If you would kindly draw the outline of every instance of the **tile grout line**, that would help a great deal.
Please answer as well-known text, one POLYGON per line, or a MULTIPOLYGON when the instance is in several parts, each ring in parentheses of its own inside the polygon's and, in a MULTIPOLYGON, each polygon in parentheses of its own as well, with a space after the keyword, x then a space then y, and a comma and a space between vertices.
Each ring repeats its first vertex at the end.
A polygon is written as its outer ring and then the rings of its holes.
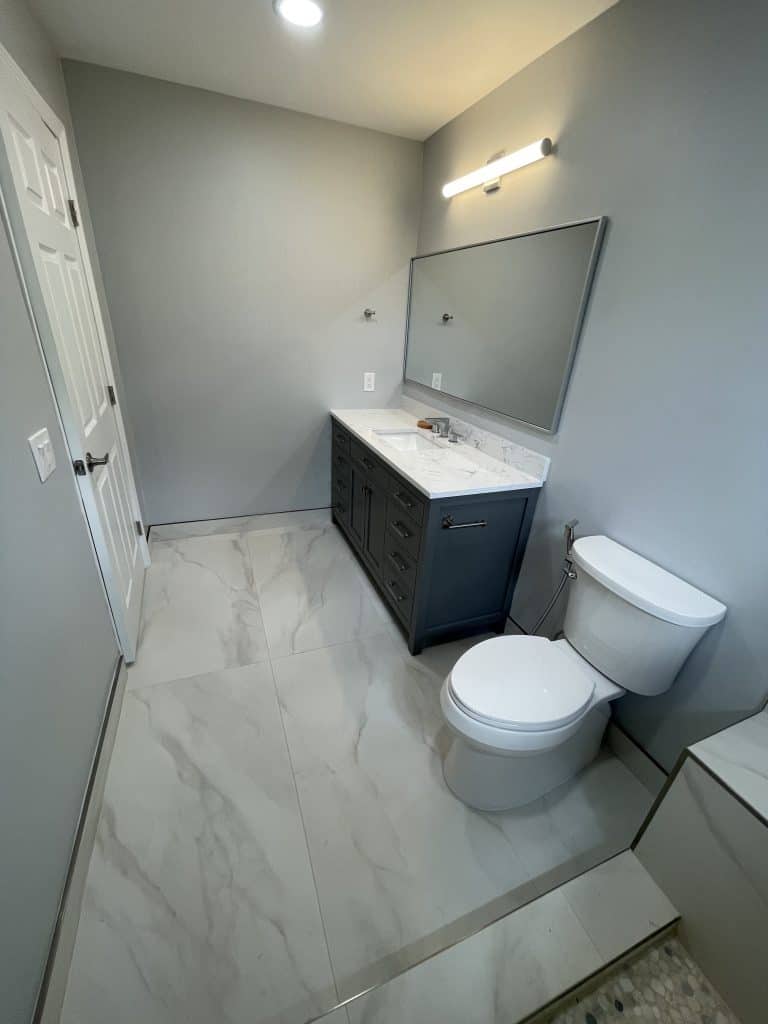
POLYGON ((269 663, 270 675, 272 680, 274 693, 290 768, 293 786, 305 841, 305 845, 312 878, 323 935, 336 998, 336 1005, 324 1012, 330 1013, 339 1008, 341 1004, 338 982, 334 965, 319 893, 319 889, 305 819, 295 773, 294 764, 283 713, 283 708, 278 690, 274 668, 270 657, 269 663))

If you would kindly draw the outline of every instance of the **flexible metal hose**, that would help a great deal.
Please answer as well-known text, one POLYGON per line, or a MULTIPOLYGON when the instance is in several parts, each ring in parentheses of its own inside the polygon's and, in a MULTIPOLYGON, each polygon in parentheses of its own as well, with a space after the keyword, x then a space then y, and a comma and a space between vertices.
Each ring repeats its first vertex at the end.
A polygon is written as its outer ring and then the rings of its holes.
POLYGON ((572 562, 567 559, 562 570, 562 577, 553 596, 531 632, 531 636, 537 634, 542 625, 554 607, 569 579, 573 578, 572 562))

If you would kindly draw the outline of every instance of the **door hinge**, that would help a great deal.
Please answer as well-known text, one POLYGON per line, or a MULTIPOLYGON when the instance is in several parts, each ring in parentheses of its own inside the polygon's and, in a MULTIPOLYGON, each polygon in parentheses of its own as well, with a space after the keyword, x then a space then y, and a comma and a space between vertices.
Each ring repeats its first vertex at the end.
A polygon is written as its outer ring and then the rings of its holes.
POLYGON ((70 215, 72 223, 75 228, 79 227, 79 220, 76 205, 74 200, 68 199, 68 204, 70 215))
POLYGON ((108 395, 109 401, 112 406, 116 406, 117 402, 115 391, 113 385, 106 385, 106 390, 108 395))
POLYGON ((144 533, 143 527, 141 521, 137 520, 135 522, 136 531, 138 536, 143 537, 144 533))

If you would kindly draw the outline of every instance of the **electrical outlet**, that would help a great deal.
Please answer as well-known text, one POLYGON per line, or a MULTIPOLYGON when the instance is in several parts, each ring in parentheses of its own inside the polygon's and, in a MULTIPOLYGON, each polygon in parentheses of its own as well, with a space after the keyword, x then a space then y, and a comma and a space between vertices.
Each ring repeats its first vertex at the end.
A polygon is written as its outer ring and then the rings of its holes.
POLYGON ((363 390, 366 392, 371 392, 375 391, 375 372, 371 371, 367 371, 363 373, 363 390))
POLYGON ((442 372, 433 372, 432 377, 432 388, 438 390, 442 389, 442 372))

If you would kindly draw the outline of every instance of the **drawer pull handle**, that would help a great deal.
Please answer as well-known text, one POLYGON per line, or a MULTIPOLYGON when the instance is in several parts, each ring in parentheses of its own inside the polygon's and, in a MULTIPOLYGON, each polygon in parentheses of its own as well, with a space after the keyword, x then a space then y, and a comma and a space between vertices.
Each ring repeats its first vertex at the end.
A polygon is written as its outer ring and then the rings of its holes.
POLYGON ((336 458, 336 462, 340 465, 345 465, 346 463, 346 459, 341 455, 337 454, 336 458))
POLYGON ((345 481, 341 479, 338 479, 335 486, 340 490, 347 490, 347 485, 345 481))
POLYGON ((401 602, 406 600, 407 595, 398 592, 396 582, 395 580, 391 580, 388 585, 390 591, 397 602, 401 602))
POLYGON ((389 552, 389 559, 400 572, 408 572, 409 566, 403 558, 396 552, 394 551, 389 552))
POLYGON ((371 471, 375 469, 375 464, 368 459, 364 457, 361 460, 363 466, 367 469, 371 471))
POLYGON ((395 492, 394 496, 406 509, 411 510, 415 508, 416 506, 414 502, 410 501, 408 497, 401 492, 395 492))
POLYGON ((396 534, 405 540, 410 539, 413 535, 401 521, 397 520, 392 523, 392 528, 396 534))
POLYGON ((336 436, 336 440, 340 442, 341 443, 346 443, 347 439, 345 435, 341 433, 337 433, 336 436))
POLYGON ((463 523, 456 523, 451 515, 445 515, 442 520, 442 528, 450 530, 472 528, 483 528, 487 526, 487 520, 480 520, 463 523))

